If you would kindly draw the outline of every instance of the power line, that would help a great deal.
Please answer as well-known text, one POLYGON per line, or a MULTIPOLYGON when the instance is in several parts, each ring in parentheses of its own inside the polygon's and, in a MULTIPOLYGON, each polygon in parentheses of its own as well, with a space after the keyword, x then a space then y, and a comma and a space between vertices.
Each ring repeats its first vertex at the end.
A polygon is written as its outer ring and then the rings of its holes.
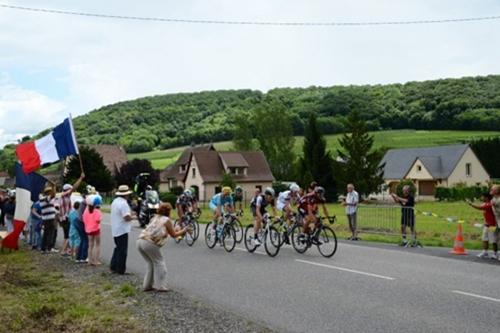
POLYGON ((190 19, 164 18, 158 17, 125 16, 121 15, 116 15, 60 10, 19 6, 3 4, 0 4, 0 7, 11 9, 35 12, 90 17, 125 20, 146 21, 174 23, 195 24, 239 25, 274 26, 373 26, 396 25, 438 24, 464 22, 473 22, 495 20, 499 20, 500 16, 492 16, 461 18, 443 19, 416 20, 380 21, 338 22, 315 22, 261 21, 248 21, 226 20, 190 19))

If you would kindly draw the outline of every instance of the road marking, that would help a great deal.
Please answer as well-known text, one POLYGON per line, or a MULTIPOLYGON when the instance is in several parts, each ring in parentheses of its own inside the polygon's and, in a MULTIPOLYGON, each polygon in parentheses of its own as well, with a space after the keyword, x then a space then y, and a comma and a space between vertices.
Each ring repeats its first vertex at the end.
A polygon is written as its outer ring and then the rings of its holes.
POLYGON ((297 259, 295 259, 295 261, 308 264, 313 265, 319 266, 342 271, 358 274, 373 277, 388 280, 394 280, 396 279, 391 277, 365 272, 364 272, 356 270, 344 268, 336 266, 323 264, 319 263, 313 262, 297 259))
MULTIPOLYGON (((247 250, 242 248, 236 247, 235 246, 235 250, 246 252, 248 252, 247 250)), ((262 255, 267 255, 267 254, 255 251, 255 252, 252 253, 262 255)))
POLYGON ((482 299, 496 302, 500 302, 500 299, 498 299, 490 297, 474 294, 461 291, 457 290, 452 290, 453 293, 459 294, 472 297, 478 298, 482 299))

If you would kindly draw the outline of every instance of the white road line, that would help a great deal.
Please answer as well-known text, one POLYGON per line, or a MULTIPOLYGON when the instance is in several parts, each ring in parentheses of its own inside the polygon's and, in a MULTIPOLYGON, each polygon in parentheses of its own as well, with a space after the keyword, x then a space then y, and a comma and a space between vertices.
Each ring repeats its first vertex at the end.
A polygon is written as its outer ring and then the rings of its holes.
MULTIPOLYGON (((239 251, 248 252, 247 250, 242 248, 236 247, 234 249, 239 251)), ((267 254, 255 251, 255 252, 252 253, 262 255, 267 255, 267 254)))
POLYGON ((365 272, 364 272, 356 270, 344 268, 336 266, 323 264, 319 263, 313 262, 297 259, 294 261, 299 262, 307 264, 319 266, 342 271, 358 274, 387 280, 394 280, 396 279, 391 277, 365 272))
POLYGON ((498 299, 490 297, 474 294, 457 290, 452 290, 453 293, 459 294, 472 297, 478 298, 482 299, 496 302, 500 302, 500 299, 498 299))

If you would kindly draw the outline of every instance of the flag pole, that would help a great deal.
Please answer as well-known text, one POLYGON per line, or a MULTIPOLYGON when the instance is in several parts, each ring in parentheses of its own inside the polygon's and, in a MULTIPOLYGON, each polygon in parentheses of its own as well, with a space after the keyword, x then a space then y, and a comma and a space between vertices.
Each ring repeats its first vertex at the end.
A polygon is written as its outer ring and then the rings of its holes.
POLYGON ((71 126, 73 137, 74 138, 76 147, 78 152, 79 161, 80 163, 81 173, 84 173, 83 163, 82 160, 81 155, 79 151, 79 148, 77 140, 75 131, 74 130, 72 116, 70 112, 69 117, 71 126))

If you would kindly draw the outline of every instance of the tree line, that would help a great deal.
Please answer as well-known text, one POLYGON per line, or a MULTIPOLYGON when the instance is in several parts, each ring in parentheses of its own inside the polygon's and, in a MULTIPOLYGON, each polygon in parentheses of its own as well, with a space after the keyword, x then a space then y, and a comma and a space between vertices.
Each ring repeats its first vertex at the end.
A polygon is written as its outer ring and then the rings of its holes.
POLYGON ((239 118, 257 114, 270 101, 280 101, 289 114, 292 133, 296 135, 304 135, 310 113, 316 114, 318 126, 325 135, 347 132, 346 123, 350 111, 358 110, 369 131, 388 129, 429 129, 500 130, 500 76, 492 75, 399 84, 294 88, 276 88, 265 93, 251 90, 228 90, 175 94, 147 97, 106 106, 74 119, 76 132, 82 144, 121 144, 130 152, 141 152, 159 148, 168 148, 197 143, 228 140, 232 138, 234 124, 239 118))

